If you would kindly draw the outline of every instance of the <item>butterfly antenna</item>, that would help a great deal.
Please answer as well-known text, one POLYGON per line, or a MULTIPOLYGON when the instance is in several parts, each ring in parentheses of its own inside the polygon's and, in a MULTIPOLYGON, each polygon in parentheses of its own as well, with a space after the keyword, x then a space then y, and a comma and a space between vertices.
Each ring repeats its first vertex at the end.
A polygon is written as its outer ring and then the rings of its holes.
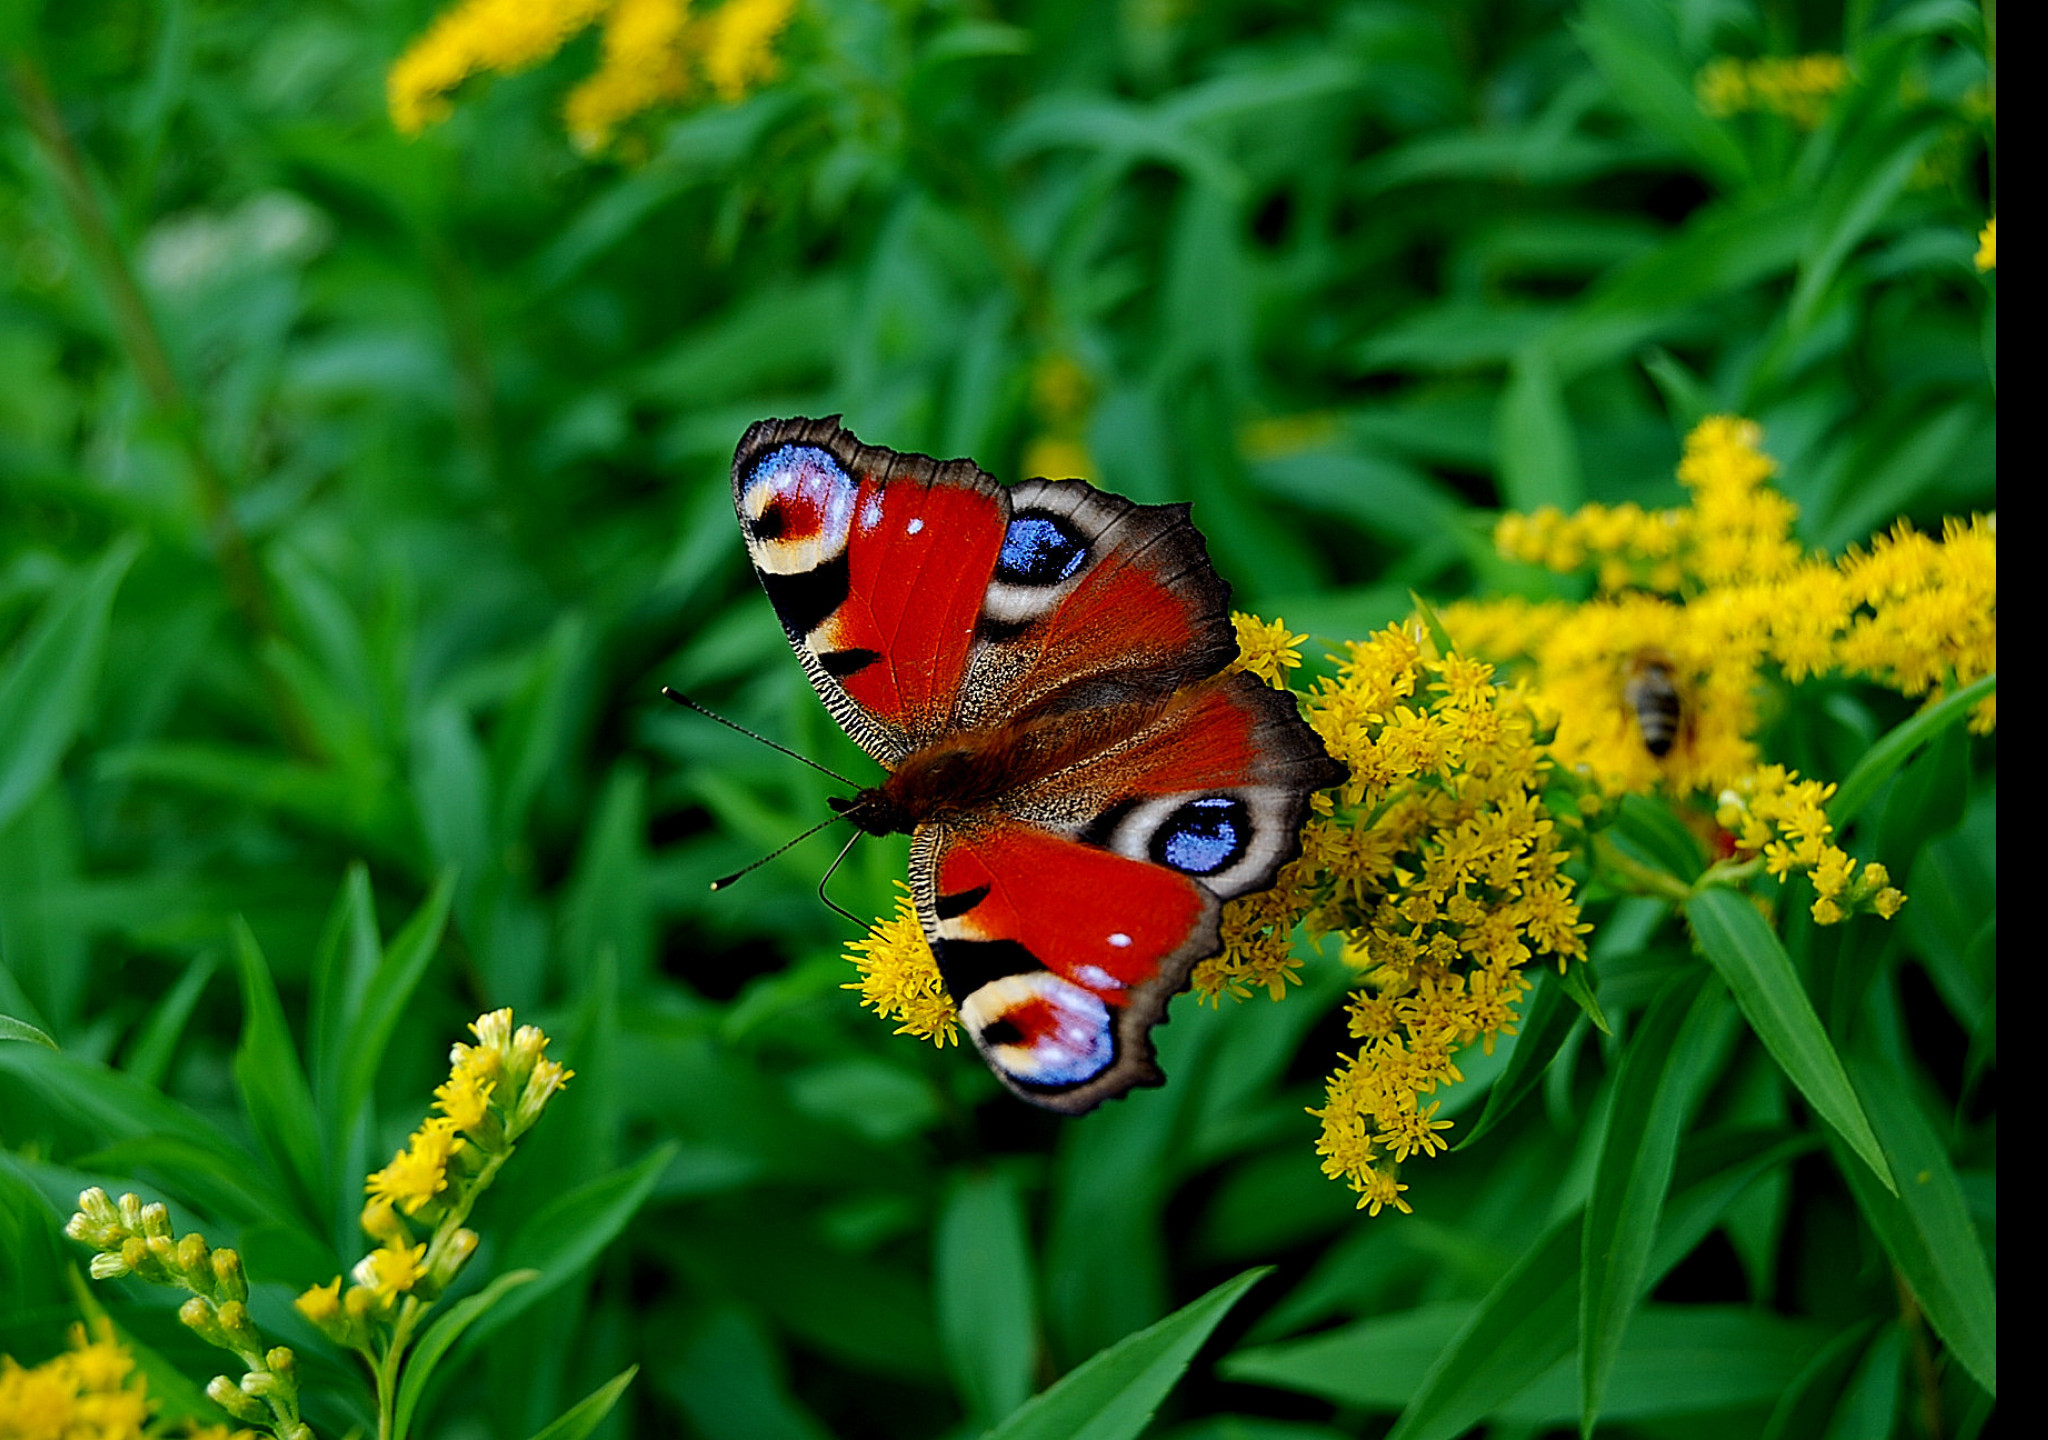
POLYGON ((856 790, 862 788, 854 782, 810 758, 769 739, 711 710, 678 691, 664 685, 661 692, 665 697, 712 720, 798 761, 856 790))
MULTIPOLYGON (((740 878, 781 855, 799 843, 844 817, 840 815, 834 815, 804 831, 767 854, 739 870, 711 882, 710 889, 715 892, 729 887, 740 878)), ((840 852, 843 859, 845 850, 840 852)))
POLYGON ((823 903, 853 924, 864 930, 869 928, 868 924, 833 902, 826 893, 825 886, 840 864, 863 833, 857 829, 847 842, 819 882, 817 893, 823 903))

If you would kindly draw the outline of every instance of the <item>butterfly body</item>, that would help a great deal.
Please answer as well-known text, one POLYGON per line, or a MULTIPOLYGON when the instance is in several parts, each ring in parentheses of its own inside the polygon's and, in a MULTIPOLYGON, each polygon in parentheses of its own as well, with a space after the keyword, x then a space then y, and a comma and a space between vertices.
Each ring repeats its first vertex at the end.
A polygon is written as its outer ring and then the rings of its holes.
POLYGON ((1183 506, 1141 506, 1075 481, 1029 480, 1006 489, 974 465, 864 446, 833 419, 760 421, 742 438, 733 467, 734 499, 755 568, 814 687, 846 732, 890 772, 883 783, 833 805, 863 832, 911 834, 911 889, 923 930, 965 1027, 1000 1080, 1028 1101, 1076 1114, 1137 1085, 1161 1083, 1148 1035, 1199 960, 1219 950, 1222 901, 1272 884, 1280 866, 1296 855, 1309 793, 1344 778, 1287 696, 1226 668, 1237 652, 1224 584, 1183 506))

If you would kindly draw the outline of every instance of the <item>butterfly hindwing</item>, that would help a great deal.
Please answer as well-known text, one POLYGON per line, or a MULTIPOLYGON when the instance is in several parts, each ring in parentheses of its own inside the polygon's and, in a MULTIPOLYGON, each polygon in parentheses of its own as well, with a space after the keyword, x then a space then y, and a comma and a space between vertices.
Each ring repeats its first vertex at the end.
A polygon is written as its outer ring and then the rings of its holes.
POLYGON ((1222 902, 1272 885, 1280 867, 1298 855, 1309 793, 1344 776, 1296 714, 1292 700, 1246 675, 1233 673, 1192 686, 1127 741, 1015 797, 996 821, 957 833, 936 825, 919 830, 911 856, 912 891, 950 996, 983 1057, 1009 1088, 1045 1107, 1078 1114, 1135 1086, 1160 1083, 1148 1035, 1197 962, 1218 951, 1222 902))
POLYGON ((1220 902, 1207 889, 1170 870, 1008 820, 958 830, 921 829, 914 842, 911 869, 914 896, 943 979, 971 1038, 999 1079, 1024 1099, 1075 1115, 1135 1086, 1162 1083, 1148 1035, 1197 961, 1217 949, 1220 902))

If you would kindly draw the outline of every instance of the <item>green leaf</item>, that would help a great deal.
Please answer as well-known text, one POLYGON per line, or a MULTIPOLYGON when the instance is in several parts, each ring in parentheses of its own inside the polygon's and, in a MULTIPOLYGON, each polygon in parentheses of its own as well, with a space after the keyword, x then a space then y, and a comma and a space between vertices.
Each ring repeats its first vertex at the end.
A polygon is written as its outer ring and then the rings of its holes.
POLYGON ((217 953, 209 951, 194 958, 176 983, 152 1009, 138 1036, 131 1043, 122 1068, 140 1082, 160 1089, 191 1016, 218 966, 217 953))
POLYGON ((243 1003, 243 1027, 233 1066, 236 1084, 251 1125, 274 1165, 302 1201, 304 1213, 316 1226, 322 1222, 322 1199, 327 1193, 321 1125, 266 961, 249 926, 238 916, 231 922, 231 936, 243 1003))
POLYGON ((1857 1203, 1935 1329, 1973 1379, 1989 1393, 1996 1395, 1996 1295, 1990 1267, 1944 1145, 1911 1093, 1910 1080, 1860 1058, 1853 1063, 1854 1081, 1887 1152, 1896 1158, 1902 1183, 1895 1192, 1876 1187, 1858 1165, 1841 1156, 1839 1167, 1856 1195, 1857 1203))
POLYGON ((519 1290, 474 1326, 464 1353, 472 1351, 521 1314, 580 1274, 620 1233, 645 1202, 679 1147, 671 1142, 649 1153, 634 1165, 598 1177, 560 1195, 529 1217, 507 1244, 503 1263, 510 1267, 539 1271, 541 1280, 519 1290))
POLYGON ((522 1268, 499 1275, 484 1290, 456 1302, 431 1323, 405 1357, 394 1412, 394 1436, 400 1440, 408 1434, 414 1414, 428 1384, 451 1346, 478 1320, 491 1311, 507 1293, 540 1277, 540 1271, 522 1268))
POLYGON ((1613 1031, 1603 1012, 1593 988, 1590 967, 1582 962, 1568 965, 1559 976, 1560 987, 1602 1035, 1611 1035, 1613 1031))
POLYGON ((1869 748, 1830 798, 1827 807, 1828 818, 1838 833, 1844 830, 1882 786, 1918 748, 1950 727, 1965 720, 1971 708, 1996 690, 1998 676, 1994 672, 1951 694, 1893 728, 1869 748))
POLYGON ((1923 153, 1938 136, 1938 119, 1932 112, 1924 110, 1898 117, 1893 123, 1858 135, 1835 160, 1817 197, 1813 225, 1788 307, 1788 325, 1795 333, 1811 325, 1827 288, 1854 247, 1869 234, 1903 191, 1923 153))
POLYGON ((1480 1116, 1452 1148, 1461 1151, 1473 1145, 1510 1114, 1523 1098, 1534 1090, 1571 1029, 1576 1013, 1564 1004, 1565 990, 1560 977, 1553 971, 1546 969, 1525 1012, 1519 1019, 1518 1032, 1504 1072, 1491 1088, 1480 1116))
POLYGON ((1628 1044, 1612 1086, 1612 1100, 1585 1214, 1579 1309, 1581 1434, 1591 1436, 1631 1316, 1644 1290, 1653 1243, 1659 1230, 1684 1123, 1707 1077, 1705 1064, 1731 1017, 1719 985, 1702 985, 1703 973, 1690 969, 1674 975, 1654 1001, 1628 1044))
POLYGON ((61 1050, 56 1041, 36 1026, 8 1015, 0 1014, 0 1041, 21 1041, 39 1044, 54 1051, 61 1050))
POLYGON ((638 1373, 639 1367, 635 1365, 626 1369, 536 1433, 531 1440, 585 1440, 610 1413, 638 1373))
POLYGON ((1493 1288, 1438 1355, 1388 1440, 1448 1440, 1464 1432, 1531 1383, 1573 1347, 1576 1329, 1576 1284, 1581 1265, 1583 1213, 1577 1209, 1551 1226, 1493 1288))
POLYGON ((1496 427, 1498 466, 1503 501, 1507 508, 1527 514, 1549 505, 1568 511, 1575 509, 1585 497, 1576 437, 1562 395, 1561 380, 1550 352, 1534 344, 1517 355, 1499 405, 1496 427))
POLYGON ((0 830, 4 830, 48 782, 83 723, 102 666, 114 598, 121 581, 143 547, 140 539, 132 535, 117 540, 84 576, 67 585, 52 597, 0 678, 0 830))
POLYGON ((1617 810, 1615 822, 1608 832, 1632 858, 1660 869, 1688 884, 1699 877, 1708 860, 1696 835, 1689 829, 1667 803, 1634 794, 1625 796, 1617 810))
POLYGON ((351 1028, 342 1061, 341 1108, 335 1134, 349 1134, 368 1101, 392 1034, 438 948, 447 917, 454 884, 454 874, 445 870, 424 902, 388 947, 364 998, 362 1009, 351 1028))
POLYGON ((1100 1352, 1025 1405, 989 1434, 992 1440, 1135 1440, 1219 1322, 1268 1269, 1259 1267, 1226 1282, 1162 1320, 1100 1352))
POLYGON ((1701 951, 1729 987, 1743 1013, 1775 1061, 1819 1115, 1849 1144, 1890 1192, 1897 1193, 1889 1167, 1840 1062, 1784 948, 1747 895, 1718 885, 1695 894, 1684 906, 1701 951))
POLYGON ((340 1080, 350 1032, 357 1020, 384 955, 368 868, 359 860, 351 863, 314 954, 310 979, 308 1031, 309 1066, 318 1103, 323 1112, 341 1119, 340 1080))
POLYGON ((940 1338, 949 1370, 971 1416, 992 1425, 1015 1411, 1029 1396, 1036 1362, 1038 1323, 1035 1285, 1025 1231, 1023 1210, 1014 1179, 1000 1172, 967 1176, 954 1189, 940 1215, 935 1239, 934 1288, 940 1338))

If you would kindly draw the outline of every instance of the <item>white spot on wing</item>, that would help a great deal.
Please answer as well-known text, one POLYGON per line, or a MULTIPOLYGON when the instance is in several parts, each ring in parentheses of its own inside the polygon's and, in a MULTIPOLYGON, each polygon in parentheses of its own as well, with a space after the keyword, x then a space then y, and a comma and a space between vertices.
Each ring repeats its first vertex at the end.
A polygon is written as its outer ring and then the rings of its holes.
POLYGON ((1133 943, 1130 935, 1120 932, 1110 934, 1107 938, 1109 944, 1117 948, 1127 948, 1133 943))
POLYGON ((915 535, 921 532, 924 527, 924 521, 920 518, 912 518, 906 528, 906 534, 915 535))

